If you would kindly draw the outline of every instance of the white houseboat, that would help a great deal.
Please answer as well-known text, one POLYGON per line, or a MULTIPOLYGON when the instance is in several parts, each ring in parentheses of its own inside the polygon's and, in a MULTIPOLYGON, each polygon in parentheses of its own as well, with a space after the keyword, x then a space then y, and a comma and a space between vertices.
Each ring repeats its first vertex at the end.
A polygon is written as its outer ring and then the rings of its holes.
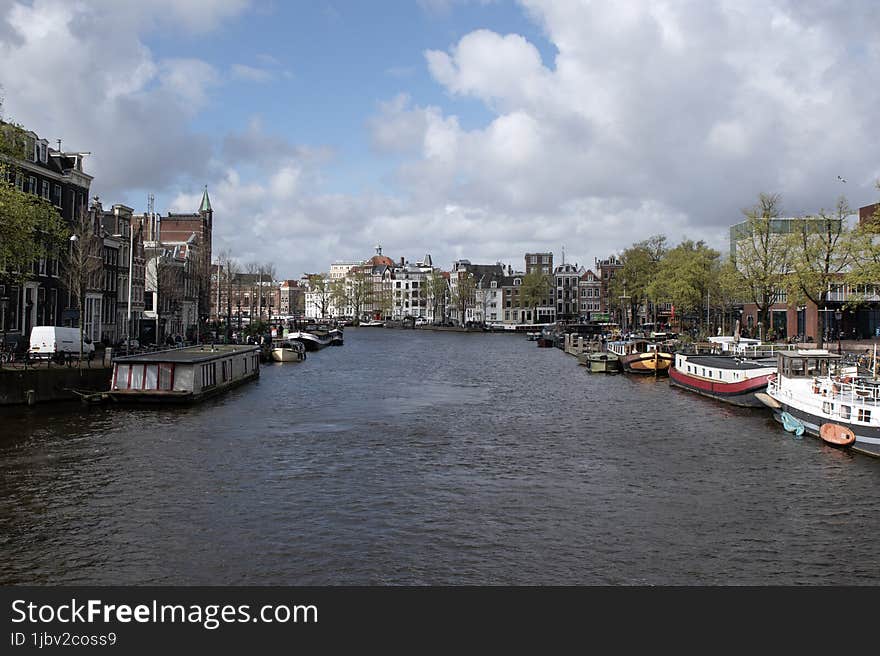
POLYGON ((258 378, 260 371, 260 347, 255 345, 202 345, 122 357, 114 359, 110 389, 106 395, 116 401, 157 402, 195 402, 227 390, 241 383, 258 378))
POLYGON ((749 407, 763 407, 763 403, 754 394, 766 390, 769 376, 776 372, 777 366, 775 360, 754 360, 722 355, 699 355, 676 353, 673 366, 669 368, 669 377, 671 385, 738 406, 749 407))
POLYGON ((841 357, 821 349, 777 353, 778 374, 770 379, 766 394, 758 393, 758 397, 774 411, 774 417, 790 430, 804 431, 834 446, 844 447, 880 458, 880 380, 858 375, 858 367, 843 365, 841 357))

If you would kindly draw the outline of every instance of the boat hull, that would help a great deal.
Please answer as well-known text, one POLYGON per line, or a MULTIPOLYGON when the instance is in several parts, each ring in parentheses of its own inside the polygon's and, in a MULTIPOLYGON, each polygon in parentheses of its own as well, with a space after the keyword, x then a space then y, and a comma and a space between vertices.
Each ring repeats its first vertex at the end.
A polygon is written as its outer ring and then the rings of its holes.
POLYGON ((271 352, 271 359, 276 362, 299 362, 305 359, 305 354, 293 349, 285 348, 273 348, 271 352))
POLYGON ((673 366, 668 369, 670 385, 691 391, 698 394, 734 405, 742 407, 764 407, 764 403, 754 394, 763 392, 767 389, 768 375, 731 383, 726 383, 711 381, 689 375, 673 366))
POLYGON ((645 352, 641 353, 634 353, 620 357, 620 365, 625 372, 629 373, 659 375, 666 375, 673 361, 673 357, 671 353, 659 352, 645 352))
POLYGON ((620 371, 620 365, 618 357, 614 354, 600 353, 602 354, 593 353, 585 356, 582 364, 588 367, 591 373, 616 373, 620 371))
POLYGON ((259 378, 259 368, 253 373, 231 381, 197 392, 171 390, 167 391, 147 390, 111 390, 104 393, 111 400, 120 404, 146 404, 150 405, 157 404, 194 404, 223 393, 238 386, 259 378))
POLYGON ((331 344, 332 338, 326 335, 321 335, 305 332, 300 332, 289 335, 288 340, 300 342, 307 351, 317 351, 331 344))
MULTIPOLYGON (((843 422, 839 422, 841 426, 850 430, 856 437, 848 448, 864 454, 880 458, 880 428, 843 422)), ((805 411, 786 403, 780 399, 774 399, 781 404, 781 408, 774 412, 774 419, 782 423, 782 414, 787 412, 803 424, 807 434, 822 440, 821 429, 822 425, 828 423, 828 418, 805 411)))

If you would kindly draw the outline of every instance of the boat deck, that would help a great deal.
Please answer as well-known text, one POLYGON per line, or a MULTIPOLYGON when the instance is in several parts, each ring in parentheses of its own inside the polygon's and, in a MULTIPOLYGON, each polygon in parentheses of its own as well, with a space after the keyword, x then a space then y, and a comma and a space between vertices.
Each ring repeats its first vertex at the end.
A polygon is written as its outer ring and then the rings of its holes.
POLYGON ((775 360, 768 360, 765 362, 749 360, 744 361, 734 357, 714 356, 707 355, 705 356, 687 356, 687 363, 700 366, 731 370, 738 370, 743 371, 759 369, 763 369, 776 366, 775 360))

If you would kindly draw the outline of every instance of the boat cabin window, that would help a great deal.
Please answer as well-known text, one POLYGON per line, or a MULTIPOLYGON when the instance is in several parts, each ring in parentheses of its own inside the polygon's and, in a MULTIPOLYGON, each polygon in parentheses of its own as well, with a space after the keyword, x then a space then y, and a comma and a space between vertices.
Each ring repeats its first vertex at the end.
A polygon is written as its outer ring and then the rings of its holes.
POLYGON ((858 408, 858 421, 866 422, 870 422, 871 418, 871 410, 864 408, 858 408))
POLYGON ((789 377, 806 377, 805 358, 789 358, 784 360, 783 374, 789 377))
POLYGON ((806 361, 806 376, 827 376, 829 372, 830 360, 823 358, 808 358, 806 361))
POLYGON ((847 405, 840 405, 840 415, 842 419, 850 419, 851 415, 851 407, 847 405))

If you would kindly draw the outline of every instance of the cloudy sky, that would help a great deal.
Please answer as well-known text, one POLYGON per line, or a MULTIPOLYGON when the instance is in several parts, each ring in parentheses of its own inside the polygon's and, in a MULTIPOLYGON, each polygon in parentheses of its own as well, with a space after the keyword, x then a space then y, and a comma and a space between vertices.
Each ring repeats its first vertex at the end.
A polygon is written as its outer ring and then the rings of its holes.
POLYGON ((120 202, 144 212, 148 193, 155 194, 157 211, 195 211, 206 184, 215 210, 214 252, 229 248, 243 262, 272 262, 283 278, 326 269, 336 259, 364 259, 379 242, 387 255, 415 260, 428 253, 446 269, 457 258, 521 265, 524 251, 547 250, 586 265, 661 231, 674 242, 691 237, 725 250, 727 229, 762 191, 780 193, 789 216, 831 208, 842 193, 854 208, 878 200, 874 183, 880 176, 880 37, 880 4, 873 0, 592 1, 588 0, 337 0, 297 2, 234 0, 0 0, 0 80, 4 118, 17 121, 68 150, 91 151, 87 168, 95 177, 92 190, 107 205, 120 202))

